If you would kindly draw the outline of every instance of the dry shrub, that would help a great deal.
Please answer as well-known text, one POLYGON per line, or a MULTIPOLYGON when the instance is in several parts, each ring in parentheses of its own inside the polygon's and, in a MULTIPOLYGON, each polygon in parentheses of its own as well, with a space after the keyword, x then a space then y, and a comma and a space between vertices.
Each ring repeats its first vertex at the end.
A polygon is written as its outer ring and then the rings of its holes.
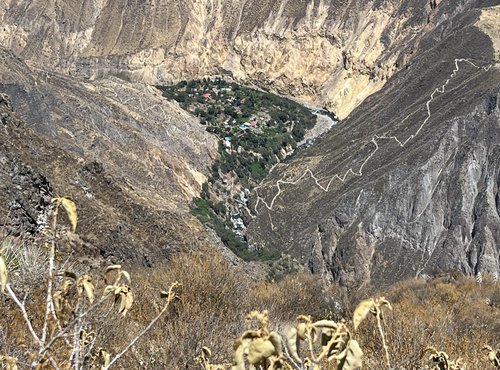
POLYGON ((253 308, 261 311, 265 310, 269 311, 271 320, 275 325, 286 324, 293 320, 298 316, 304 314, 310 315, 315 319, 325 318, 332 319, 339 319, 342 315, 343 300, 340 289, 327 286, 318 276, 305 274, 295 274, 286 276, 277 283, 264 282, 256 285, 252 289, 248 298, 250 303, 254 302, 253 308))
MULTIPOLYGON (((142 330, 161 309, 163 303, 157 293, 177 280, 182 284, 181 299, 171 306, 167 315, 123 357, 117 367, 129 369, 200 369, 194 359, 205 345, 212 349, 212 363, 230 363, 234 340, 244 331, 244 316, 252 310, 269 310, 270 330, 280 331, 302 314, 310 315, 315 319, 338 319, 352 317, 352 310, 361 300, 362 293, 369 292, 370 296, 385 295, 393 305, 393 311, 384 315, 383 327, 386 334, 392 367, 399 369, 423 368, 426 357, 423 350, 429 346, 445 351, 453 358, 462 357, 470 369, 488 368, 488 362, 482 348, 486 343, 497 349, 500 343, 500 312, 498 308, 499 286, 486 277, 480 286, 474 279, 461 277, 425 280, 419 279, 402 282, 383 292, 373 287, 362 292, 345 292, 335 287, 325 285, 320 277, 303 274, 291 275, 274 284, 256 279, 245 272, 245 265, 234 266, 215 251, 207 249, 174 255, 169 262, 151 269, 139 268, 131 270, 135 302, 126 321, 108 306, 104 306, 89 318, 90 326, 84 329, 100 334, 97 345, 114 355, 142 330)), ((24 361, 28 361, 22 349, 31 340, 22 319, 9 300, 2 297, 0 321, 0 345, 5 354, 13 355, 24 361)), ((368 320, 354 334, 365 354, 365 368, 386 368, 376 320, 368 320)), ((44 311, 44 289, 26 291, 30 299, 29 311, 38 327, 44 311)), ((103 276, 95 280, 96 290, 102 290, 106 283, 103 276)))
MULTIPOLYGON (((217 253, 206 250, 195 252, 176 254, 167 265, 158 265, 153 269, 135 271, 135 304, 130 313, 135 326, 139 328, 149 321, 159 309, 157 294, 158 289, 178 280, 182 285, 180 292, 181 299, 171 307, 169 314, 148 334, 147 339, 137 344, 136 350, 126 355, 123 361, 123 366, 130 368, 154 369, 163 368, 175 369, 195 368, 194 359, 204 345, 211 346, 215 355, 214 360, 228 358, 233 339, 237 336, 241 328, 242 314, 246 309, 244 295, 248 292, 250 280, 244 277, 241 271, 231 266, 228 261, 217 253)), ((114 347, 120 347, 119 341, 124 339, 116 340, 115 332, 122 332, 122 327, 106 329, 108 337, 105 341, 113 343, 114 347)))
MULTIPOLYGON (((255 309, 265 308, 269 310, 273 327, 281 327, 294 321, 297 315, 305 312, 319 318, 335 312, 334 298, 331 291, 326 289, 318 277, 309 275, 287 276, 278 283, 268 283, 263 281, 257 281, 243 270, 244 266, 234 266, 214 250, 207 250, 176 254, 167 264, 147 270, 141 269, 133 273, 134 282, 139 287, 135 289, 136 300, 130 313, 133 323, 128 325, 130 336, 159 311, 158 299, 155 295, 159 287, 164 287, 177 280, 182 284, 181 299, 157 327, 153 328, 145 340, 137 344, 135 351, 125 355, 122 364, 128 368, 156 369, 160 368, 179 369, 199 369, 193 359, 200 354, 203 346, 211 347, 213 355, 211 362, 216 363, 231 363, 233 342, 245 328, 244 321, 245 314, 255 309)), ((124 332, 122 327, 113 326, 102 330, 107 336, 103 342, 113 343, 113 348, 120 348, 126 340, 123 335, 117 338, 117 333, 124 332)))
MULTIPOLYGON (((397 284, 384 293, 393 305, 393 311, 385 317, 384 323, 388 337, 388 344, 392 361, 395 368, 407 369, 420 368, 425 362, 425 347, 433 346, 448 353, 453 358, 462 357, 470 369, 488 368, 488 363, 482 348, 486 343, 496 347, 500 341, 500 311, 491 305, 491 297, 498 293, 500 286, 487 280, 480 285, 472 278, 459 277, 455 279, 445 278, 427 280, 421 279, 410 280, 397 284)), ((376 355, 382 353, 377 336, 376 325, 368 323, 359 333, 360 343, 366 355, 368 368, 383 368, 383 361, 376 355)))
POLYGON ((25 290, 34 285, 38 285, 43 282, 45 277, 47 264, 47 249, 43 244, 43 242, 27 235, 19 235, 17 236, 7 235, 0 230, 0 250, 5 259, 9 273, 15 279, 16 287, 20 289, 25 290))
POLYGON ((243 319, 241 313, 246 311, 245 294, 249 291, 250 280, 245 278, 240 270, 231 267, 223 257, 213 252, 203 251, 177 255, 163 272, 159 271, 157 278, 169 280, 178 277, 183 285, 182 300, 176 308, 176 312, 167 319, 165 325, 166 330, 177 339, 166 345, 166 356, 172 360, 170 366, 182 366, 192 364, 193 358, 200 352, 202 345, 209 345, 215 354, 219 354, 220 358, 215 357, 213 361, 220 361, 231 347, 232 341, 238 334, 243 319))
MULTIPOLYGON (((0 350, 3 355, 7 354, 27 363, 29 363, 29 357, 26 350, 34 345, 32 337, 26 328, 26 324, 21 314, 17 309, 13 301, 5 295, 0 297, 0 350)), ((32 297, 27 308, 31 315, 34 326, 40 327, 43 320, 45 306, 45 299, 44 295, 45 291, 42 287, 36 287, 29 292, 29 297, 32 297)), ((29 291, 25 291, 27 295, 29 291)))

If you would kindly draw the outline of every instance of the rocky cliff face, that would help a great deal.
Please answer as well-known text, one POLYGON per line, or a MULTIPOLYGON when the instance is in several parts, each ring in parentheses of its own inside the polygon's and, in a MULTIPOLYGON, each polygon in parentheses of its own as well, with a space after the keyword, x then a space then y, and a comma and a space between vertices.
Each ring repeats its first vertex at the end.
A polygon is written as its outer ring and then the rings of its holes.
MULTIPOLYGON (((368 96, 382 87, 390 76, 408 63, 435 10, 433 6, 420 1, 304 0, 260 1, 196 0, 181 1, 159 0, 131 3, 125 0, 77 0, 22 0, 6 2, 0 9, 0 42, 25 60, 43 67, 54 67, 61 71, 81 74, 94 78, 106 75, 120 74, 134 80, 152 83, 169 82, 207 75, 228 74, 237 79, 326 106, 343 119, 368 96)), ((457 3, 455 11, 460 12, 467 2, 463 0, 457 3)))
POLYGON ((254 196, 254 207, 257 215, 250 226, 250 233, 256 241, 269 245, 281 245, 283 250, 292 251, 314 271, 347 285, 358 285, 368 281, 391 282, 403 278, 442 271, 457 270, 471 274, 500 271, 500 169, 500 114, 498 103, 500 96, 500 81, 498 43, 498 8, 472 9, 443 21, 422 39, 411 64, 391 78, 383 89, 369 98, 317 145, 304 151, 287 165, 278 166, 265 184, 254 196))

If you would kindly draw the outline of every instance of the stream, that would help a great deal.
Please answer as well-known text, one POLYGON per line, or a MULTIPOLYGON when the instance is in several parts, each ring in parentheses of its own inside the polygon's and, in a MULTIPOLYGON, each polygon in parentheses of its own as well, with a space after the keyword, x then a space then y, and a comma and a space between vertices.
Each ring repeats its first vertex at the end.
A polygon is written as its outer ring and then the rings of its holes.
POLYGON ((298 143, 298 147, 306 146, 310 146, 314 141, 314 140, 330 130, 330 129, 339 122, 331 118, 330 115, 326 114, 324 110, 316 108, 317 109, 312 109, 308 107, 317 117, 317 121, 315 126, 310 130, 306 132, 303 140, 298 143))

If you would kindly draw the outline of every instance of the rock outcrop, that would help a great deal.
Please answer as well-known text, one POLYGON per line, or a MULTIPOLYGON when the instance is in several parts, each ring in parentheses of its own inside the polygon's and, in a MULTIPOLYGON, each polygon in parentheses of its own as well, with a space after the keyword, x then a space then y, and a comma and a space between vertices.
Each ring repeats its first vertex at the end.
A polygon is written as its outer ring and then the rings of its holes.
POLYGON ((251 197, 255 214, 248 230, 251 243, 280 249, 307 264, 311 270, 347 285, 359 285, 372 280, 383 282, 443 270, 457 269, 469 273, 500 271, 499 125, 499 44, 498 3, 493 0, 422 1, 418 0, 251 0, 153 0, 132 2, 124 0, 7 0, 0 3, 0 90, 4 104, 1 132, 0 209, 16 209, 14 224, 33 229, 42 221, 51 194, 72 195, 83 207, 82 231, 102 255, 138 258, 148 262, 166 251, 208 241, 210 237, 189 214, 187 204, 196 195, 216 154, 217 144, 195 121, 176 106, 163 100, 151 85, 210 75, 223 75, 329 108, 345 121, 314 146, 295 156, 288 164, 277 166, 267 181, 251 197))

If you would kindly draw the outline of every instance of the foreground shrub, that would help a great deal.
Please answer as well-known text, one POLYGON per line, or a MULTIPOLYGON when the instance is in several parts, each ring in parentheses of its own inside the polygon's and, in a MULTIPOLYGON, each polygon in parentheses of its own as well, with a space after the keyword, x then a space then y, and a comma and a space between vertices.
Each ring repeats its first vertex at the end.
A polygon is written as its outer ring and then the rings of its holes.
MULTIPOLYGON (((161 292, 161 296, 165 299, 161 310, 120 352, 112 353, 101 347, 97 347, 100 322, 103 318, 113 321, 119 320, 110 314, 113 307, 117 307, 118 313, 124 317, 130 309, 134 301, 130 274, 118 265, 112 265, 106 269, 106 274, 112 274, 111 282, 104 286, 100 294, 89 274, 80 274, 64 269, 57 258, 58 230, 58 211, 64 208, 70 221, 72 232, 76 230, 77 222, 76 206, 70 198, 55 198, 52 202, 52 222, 46 237, 47 264, 46 281, 39 285, 31 286, 31 291, 23 291, 23 299, 9 281, 9 267, 3 251, 0 255, 0 288, 9 298, 4 302, 9 309, 11 319, 6 329, 12 331, 21 351, 0 357, 3 364, 10 370, 16 370, 18 361, 35 369, 70 369, 99 368, 106 370, 119 361, 124 354, 154 325, 167 310, 171 302, 177 298, 175 291, 179 284, 174 282, 167 292, 161 292), (27 303, 29 293, 37 292, 34 299, 27 303)), ((8 349, 8 339, 2 349, 8 349)))
MULTIPOLYGON (((483 348, 486 344, 497 348, 500 341, 500 310, 491 305, 490 297, 498 293, 500 286, 486 278, 480 286, 473 278, 458 275, 429 279, 414 279, 398 283, 383 293, 391 301, 393 308, 390 320, 383 322, 387 336, 390 357, 393 361, 392 365, 398 369, 421 368, 430 354, 423 355, 429 346, 448 354, 450 359, 460 359, 467 364, 467 369, 486 369, 491 368, 483 348)), ((366 325, 360 329, 360 343, 366 355, 366 365, 370 368, 382 368, 384 365, 377 356, 383 350, 375 339, 377 338, 376 328, 366 325)), ((377 287, 367 288, 366 293, 370 294, 378 291, 377 287)))
MULTIPOLYGON (((0 267, 0 284, 6 293, 0 296, 0 364, 9 369, 35 367, 50 369, 77 368, 104 368, 115 365, 125 369, 228 369, 237 366, 248 366, 252 363, 295 368, 314 366, 329 369, 358 364, 358 347, 363 353, 363 367, 370 369, 422 369, 440 366, 448 355, 448 367, 466 364, 468 370, 498 367, 498 345, 500 341, 500 312, 496 303, 500 285, 486 274, 479 285, 474 279, 460 276, 409 280, 382 291, 377 287, 366 287, 357 291, 348 291, 325 283, 320 277, 304 274, 287 275, 277 283, 266 281, 267 272, 260 264, 229 261, 212 248, 176 254, 169 261, 152 268, 135 268, 124 270, 117 264, 100 274, 70 262, 57 251, 76 224, 76 218, 69 228, 52 226, 35 247, 22 239, 3 240, 0 267), (38 261, 44 261, 46 268, 30 266, 30 274, 45 275, 31 280, 23 279, 24 259, 12 256, 28 246, 38 261), (380 313, 385 302, 365 299, 382 294, 386 296, 393 309, 384 316, 380 313), (164 286, 171 286, 170 292, 159 293, 164 286), (249 359, 248 354, 255 349, 259 354, 249 359), (430 347, 436 348, 434 353, 424 352, 430 347), (253 312, 245 321, 244 312, 253 312), (361 320, 371 315, 373 320, 361 320)), ((62 200, 55 200, 54 207, 65 208, 62 200)))
MULTIPOLYGON (((203 346, 208 346, 213 354, 211 361, 215 363, 230 363, 233 340, 240 334, 245 322, 242 313, 257 309, 261 310, 268 309, 270 320, 280 327, 284 327, 289 324, 291 318, 303 312, 310 312, 315 318, 332 309, 333 298, 325 288, 318 277, 309 275, 288 276, 278 283, 274 284, 265 281, 266 273, 254 264, 255 270, 249 273, 247 265, 234 266, 216 251, 208 249, 178 254, 172 257, 169 263, 149 271, 147 275, 136 272, 139 284, 143 286, 153 286, 178 279, 182 286, 182 298, 171 311, 161 330, 153 330, 148 337, 148 348, 140 348, 146 353, 141 357, 143 361, 152 357, 156 367, 199 369, 195 360, 202 352, 203 346), (165 341, 165 337, 176 339, 171 341, 165 341), (260 272, 262 279, 255 281, 260 272)), ((152 298, 148 290, 136 293, 141 297, 135 308, 138 318, 131 314, 137 320, 150 315, 151 307, 147 302, 152 298)))

